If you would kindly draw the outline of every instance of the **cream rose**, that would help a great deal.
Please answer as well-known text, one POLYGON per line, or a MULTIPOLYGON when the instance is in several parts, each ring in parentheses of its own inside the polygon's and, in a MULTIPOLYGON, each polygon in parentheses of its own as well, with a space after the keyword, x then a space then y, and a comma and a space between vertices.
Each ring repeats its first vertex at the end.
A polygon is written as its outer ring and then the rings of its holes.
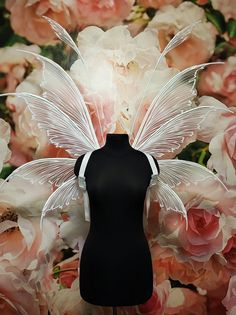
POLYGON ((154 18, 149 22, 148 27, 156 32, 161 50, 161 52, 173 36, 180 30, 196 21, 200 20, 201 22, 194 27, 192 33, 188 39, 169 53, 167 58, 168 66, 175 67, 181 70, 190 66, 208 61, 212 55, 215 48, 216 30, 211 23, 207 22, 204 10, 198 6, 190 2, 183 2, 176 8, 170 5, 162 7, 156 14, 154 18))

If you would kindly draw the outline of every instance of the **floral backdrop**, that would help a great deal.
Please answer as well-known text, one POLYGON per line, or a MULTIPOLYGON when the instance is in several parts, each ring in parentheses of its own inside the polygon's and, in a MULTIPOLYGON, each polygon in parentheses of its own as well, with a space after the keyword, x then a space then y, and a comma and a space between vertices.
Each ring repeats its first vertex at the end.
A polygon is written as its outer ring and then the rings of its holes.
MULTIPOLYGON (((118 308, 118 314, 180 315, 236 315, 236 4, 234 0, 196 0, 192 1, 170 0, 93 0, 0 0, 0 87, 1 93, 26 91, 40 95, 41 69, 33 56, 15 50, 19 48, 42 54, 55 61, 67 71, 81 90, 89 110, 96 131, 97 126, 96 107, 102 119, 104 133, 116 131, 118 121, 127 132, 130 127, 130 119, 134 113, 136 104, 143 96, 143 90, 152 75, 149 91, 143 100, 146 108, 165 82, 181 70, 193 65, 213 61, 221 61, 225 63, 210 65, 200 73, 197 82, 198 95, 196 102, 201 105, 210 105, 231 108, 231 113, 219 114, 204 122, 203 130, 197 133, 195 141, 190 143, 177 155, 171 156, 202 164, 215 172, 228 188, 226 192, 204 182, 197 186, 186 188, 178 192, 187 210, 189 225, 186 232, 179 213, 167 213, 163 224, 159 224, 160 207, 158 203, 151 203, 150 216, 145 231, 150 247, 153 261, 154 281, 153 295, 145 304, 118 308), (73 51, 58 40, 48 23, 42 16, 48 16, 61 24, 73 37, 88 65, 87 73, 73 51), (187 40, 170 52, 154 72, 155 63, 160 53, 175 34, 186 26, 200 19, 187 40), (95 70, 102 65, 106 75, 101 83, 101 72, 95 70), (88 85, 87 74, 92 76, 88 85)), ((79 268, 81 252, 89 227, 75 204, 71 209, 73 221, 68 214, 63 212, 54 220, 47 220, 44 234, 39 227, 41 209, 52 191, 49 184, 33 185, 22 178, 16 178, 0 189, 0 315, 62 315, 111 314, 111 308, 92 305, 82 300, 79 290, 79 268)), ((31 114, 23 100, 15 97, 0 98, 0 183, 16 168, 31 160, 46 157, 66 157, 69 153, 50 144, 45 133, 31 118, 31 114)))

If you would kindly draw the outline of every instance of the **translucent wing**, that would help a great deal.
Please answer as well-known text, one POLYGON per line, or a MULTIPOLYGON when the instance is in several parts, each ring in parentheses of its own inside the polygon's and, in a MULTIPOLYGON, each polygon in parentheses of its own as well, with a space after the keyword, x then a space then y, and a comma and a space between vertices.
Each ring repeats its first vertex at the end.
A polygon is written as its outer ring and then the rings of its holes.
POLYGON ((210 179, 214 180, 219 181, 222 186, 223 186, 225 190, 228 190, 222 181, 212 172, 207 168, 197 163, 190 161, 174 159, 170 159, 166 160, 162 160, 158 161, 161 171, 159 175, 159 179, 167 184, 173 189, 181 184, 187 185, 191 185, 204 180, 210 179))
POLYGON ((138 120, 133 129, 133 135, 135 135, 133 145, 135 148, 141 146, 161 125, 165 123, 172 118, 181 113, 194 107, 193 100, 197 96, 196 85, 196 81, 198 72, 211 63, 206 63, 204 64, 196 65, 188 68, 182 71, 177 74, 165 84, 161 90, 154 99, 148 109, 140 126, 139 127, 138 120))
POLYGON ((28 51, 20 50, 25 53, 33 55, 43 66, 43 78, 40 84, 41 87, 44 92, 43 92, 42 96, 63 111, 78 127, 81 131, 82 136, 87 139, 86 141, 91 143, 93 147, 99 147, 98 141, 94 130, 89 112, 82 96, 78 88, 72 79, 66 71, 56 63, 48 58, 42 56, 38 54, 29 52, 28 51))
POLYGON ((82 56, 80 51, 75 43, 71 37, 65 29, 58 23, 54 20, 46 16, 43 16, 43 17, 50 25, 54 31, 56 35, 60 40, 64 42, 72 48, 78 55, 83 62, 85 65, 85 63, 82 56))
MULTIPOLYGON (((159 65, 161 61, 167 54, 169 52, 185 41, 189 36, 191 34, 192 30, 197 24, 201 22, 200 20, 199 20, 186 27, 177 33, 170 41, 162 52, 157 61, 155 66, 153 70, 153 74, 154 74, 159 65)), ((144 87, 143 95, 139 104, 137 107, 137 110, 133 120, 131 130, 131 134, 134 134, 136 124, 137 124, 140 113, 141 104, 142 104, 146 96, 153 76, 151 74, 151 76, 145 88, 144 87)))
POLYGON ((76 160, 69 158, 44 158, 42 159, 34 160, 27 163, 19 167, 10 174, 0 186, 0 190, 8 181, 17 176, 26 179, 30 180, 32 184, 36 183, 36 182, 40 184, 49 183, 57 187, 66 181, 74 176, 74 167, 76 160))
POLYGON ((10 95, 14 96, 21 97, 25 100, 27 104, 29 109, 32 113, 32 118, 36 120, 38 124, 39 128, 45 129, 49 138, 50 142, 58 147, 62 147, 74 157, 78 157, 83 154, 89 151, 99 148, 99 145, 94 142, 92 138, 85 134, 86 130, 81 130, 79 126, 66 115, 60 108, 56 107, 53 103, 42 97, 32 94, 23 92, 25 93, 8 93, 0 95, 2 96, 6 96, 10 95))
POLYGON ((78 185, 77 176, 72 176, 74 177, 70 179, 64 183, 55 191, 51 194, 44 206, 42 212, 40 224, 40 229, 44 228, 43 227, 43 220, 46 215, 49 211, 55 211, 59 209, 63 209, 65 207, 69 205, 72 200, 76 200, 79 198, 80 192, 78 185))
POLYGON ((176 193, 172 190, 168 184, 166 184, 159 179, 156 182, 156 184, 151 186, 150 189, 151 199, 159 201, 160 206, 168 211, 172 210, 173 211, 180 213, 185 219, 186 223, 186 230, 188 227, 188 223, 187 212, 184 205, 182 201, 176 193))
POLYGON ((195 134, 200 127, 202 122, 207 118, 208 113, 219 110, 227 112, 229 110, 225 109, 214 108, 210 106, 201 106, 186 111, 174 117, 165 123, 159 128, 148 135, 146 139, 140 139, 141 141, 136 143, 135 149, 146 152, 152 155, 157 158, 161 158, 163 159, 165 155, 175 155, 179 152, 189 143, 195 141, 195 134))

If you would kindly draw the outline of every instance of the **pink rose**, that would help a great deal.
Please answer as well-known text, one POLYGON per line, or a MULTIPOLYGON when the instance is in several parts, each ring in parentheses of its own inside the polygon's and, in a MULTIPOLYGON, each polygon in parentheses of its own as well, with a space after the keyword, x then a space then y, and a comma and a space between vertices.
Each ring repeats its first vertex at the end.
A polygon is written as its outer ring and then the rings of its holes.
POLYGON ((93 1, 87 0, 77 0, 78 18, 78 23, 81 28, 83 28, 89 25, 95 25, 106 29, 116 25, 122 24, 122 22, 129 14, 135 1, 133 0, 113 1, 115 0, 97 0, 93 1))
MULTIPOLYGON (((201 130, 199 130, 198 139, 204 141, 209 142, 209 149, 211 156, 207 163, 209 169, 215 169, 224 182, 229 186, 235 187, 236 183, 236 131, 236 108, 231 106, 230 110, 233 112, 221 113, 213 113, 202 125, 201 130), (215 128, 211 128, 212 125, 215 128)), ((224 104, 213 98, 208 96, 204 96, 200 98, 200 106, 204 106, 204 105, 223 108, 227 108, 224 104)), ((233 211, 229 209, 228 213, 233 211)))
POLYGON ((41 292, 37 292, 35 288, 32 285, 32 281, 29 281, 29 277, 26 272, 10 265, 5 261, 0 263, 0 294, 1 298, 0 309, 2 315, 17 315, 21 314, 28 315, 48 315, 48 309, 44 298, 41 292))
POLYGON ((168 65, 171 67, 175 67, 181 70, 193 65, 203 63, 209 60, 214 52, 215 46, 216 30, 211 23, 207 22, 204 10, 198 6, 190 2, 183 2, 176 8, 173 6, 165 6, 157 11, 156 15, 148 25, 148 27, 156 31, 161 51, 164 49, 172 37, 180 30, 196 21, 201 20, 201 22, 193 28, 192 32, 188 39, 169 53, 168 52, 167 59, 168 65))
POLYGON ((208 261, 214 254, 222 251, 231 235, 232 235, 232 228, 229 223, 228 218, 224 213, 228 201, 225 192, 219 183, 206 179, 205 182, 201 181, 200 184, 188 186, 182 185, 176 189, 187 210, 188 222, 188 231, 185 230, 185 222, 179 214, 172 211, 167 213, 162 210, 163 216, 161 230, 157 237, 158 242, 162 246, 170 246, 174 249, 176 258, 181 262, 191 261, 204 262, 208 261), (220 199, 222 202, 218 203, 220 199))
POLYGON ((206 303, 207 298, 186 288, 172 288, 171 292, 167 301, 167 303, 165 311, 165 315, 176 315, 174 314, 183 315, 208 315, 206 303))
POLYGON ((230 269, 236 270, 236 234, 235 234, 228 240, 227 244, 223 250, 222 253, 227 262, 227 267, 230 269))
POLYGON ((79 28, 83 28, 89 25, 96 25, 102 27, 108 28, 121 23, 128 15, 131 10, 134 0, 116 1, 105 0, 105 1, 98 0, 94 1, 84 0, 59 1, 47 0, 43 1, 35 0, 34 1, 28 0, 16 1, 18 0, 6 0, 6 7, 11 13, 10 18, 12 29, 18 34, 25 37, 33 43, 41 45, 53 42, 56 37, 48 22, 42 18, 43 15, 47 16, 55 20, 70 32, 79 28))
POLYGON ((228 290, 226 295, 222 301, 222 304, 226 307, 227 311, 227 315, 235 315, 236 313, 236 275, 233 275, 230 280, 229 283, 228 290))
POLYGON ((231 18, 236 19, 236 11, 235 0, 211 0, 212 5, 214 9, 218 10, 224 15, 226 20, 228 21, 230 17, 231 18))
POLYGON ((60 264, 60 268, 59 273, 60 273, 59 280, 62 285, 68 288, 70 288, 73 282, 77 277, 78 279, 78 260, 74 260, 74 261, 67 262, 60 264))
POLYGON ((1 203, 0 206, 0 264, 3 261, 9 260, 12 265, 17 266, 18 269, 22 270, 27 269, 31 270, 40 268, 40 261, 43 262, 45 258, 43 252, 50 248, 52 240, 51 237, 54 230, 54 236, 56 239, 56 234, 55 227, 47 221, 48 227, 50 227, 51 231, 48 235, 48 240, 46 244, 39 226, 39 217, 25 218, 19 214, 19 210, 7 204, 1 203))
MULTIPOLYGON (((151 297, 146 303, 138 305, 138 307, 139 313, 145 315, 145 314, 149 314, 162 315, 166 307, 166 304, 171 288, 169 280, 165 280, 159 284, 154 287, 152 296, 151 297)), ((138 314, 136 313, 134 312, 134 314, 138 314)))
POLYGON ((216 98, 228 106, 236 106, 236 57, 232 56, 228 58, 227 63, 223 64, 211 65, 206 68, 202 73, 201 71, 198 87, 199 95, 208 95, 212 96, 216 98))
POLYGON ((32 56, 16 51, 19 49, 25 50, 37 53, 40 53, 40 48, 36 45, 32 45, 28 46, 23 44, 15 43, 13 46, 1 48, 0 51, 0 71, 4 73, 5 77, 2 79, 0 87, 2 91, 7 92, 15 92, 15 89, 18 84, 23 81, 26 70, 28 65, 28 61, 32 60, 32 56))
POLYGON ((181 0, 138 0, 138 4, 145 7, 152 7, 156 9, 160 9, 163 6, 168 5, 172 5, 176 7, 183 1, 181 0))
POLYGON ((11 156, 11 152, 8 147, 8 144, 10 140, 10 125, 4 120, 0 118, 0 172, 1 172, 3 165, 3 164, 9 160, 11 156))
POLYGON ((76 14, 77 10, 77 5, 75 0, 69 1, 64 1, 60 0, 58 1, 48 0, 44 1, 34 0, 35 1, 27 0, 6 0, 6 7, 10 12, 10 17, 11 25, 14 31, 18 34, 22 36, 27 38, 30 42, 42 45, 52 41, 52 40, 56 38, 55 34, 46 20, 42 18, 42 15, 45 15, 55 20, 59 23, 69 31, 73 31, 76 27, 78 18, 76 14))

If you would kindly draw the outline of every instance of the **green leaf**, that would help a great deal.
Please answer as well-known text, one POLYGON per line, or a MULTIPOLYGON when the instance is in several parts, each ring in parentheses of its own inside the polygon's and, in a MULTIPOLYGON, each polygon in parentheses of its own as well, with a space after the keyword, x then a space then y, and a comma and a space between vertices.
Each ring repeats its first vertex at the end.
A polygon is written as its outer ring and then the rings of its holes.
POLYGON ((177 156, 178 159, 186 160, 196 162, 206 166, 207 162, 210 157, 210 154, 208 150, 208 143, 206 143, 202 141, 197 140, 197 141, 191 143, 186 146, 177 156))
POLYGON ((225 40, 222 41, 218 40, 215 48, 214 55, 212 58, 212 61, 220 59, 222 60, 226 60, 227 58, 236 54, 236 47, 230 43, 225 41, 225 40))
POLYGON ((227 31, 230 39, 231 38, 236 38, 236 19, 229 19, 228 23, 227 24, 227 31))
POLYGON ((0 9, 5 8, 5 0, 0 0, 0 9))
POLYGON ((205 12, 205 14, 207 18, 216 28, 220 34, 224 33, 226 29, 226 25, 225 20, 223 15, 220 11, 212 9, 206 9, 205 12))
POLYGON ((5 179, 14 171, 15 167, 11 166, 13 165, 8 164, 4 164, 2 171, 0 173, 0 178, 5 179))

